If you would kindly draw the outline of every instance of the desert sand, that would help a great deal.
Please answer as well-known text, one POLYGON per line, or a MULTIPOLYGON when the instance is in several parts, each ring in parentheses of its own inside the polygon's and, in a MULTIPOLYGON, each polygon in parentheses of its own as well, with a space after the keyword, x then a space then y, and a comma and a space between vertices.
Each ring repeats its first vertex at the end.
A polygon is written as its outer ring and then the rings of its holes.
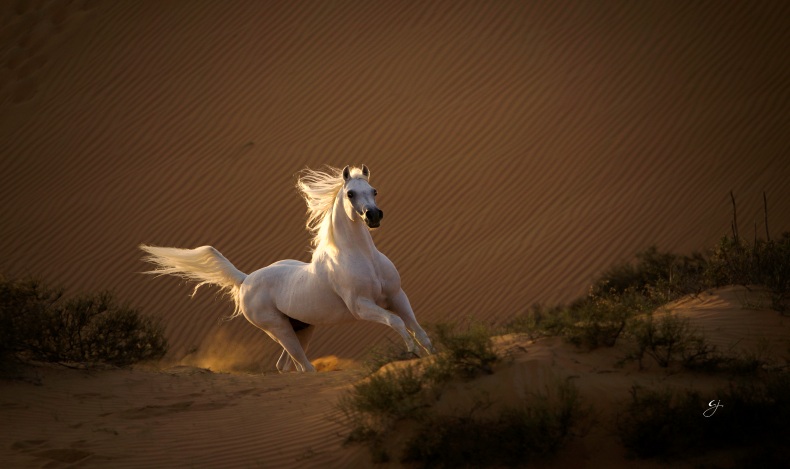
MULTIPOLYGON (((223 373, 195 367, 71 370, 54 367, 39 368, 28 379, 5 382, 0 387, 0 415, 4 422, 0 455, 5 467, 237 467, 371 467, 369 451, 362 445, 343 445, 349 430, 336 402, 351 386, 365 376, 360 364, 344 363, 330 357, 317 360, 318 374, 277 374, 223 373)), ((493 373, 469 383, 457 383, 438 404, 447 412, 470 407, 469 399, 483 395, 498 405, 516 405, 528 393, 544 391, 560 379, 569 379, 578 387, 585 406, 591 406, 596 418, 582 436, 574 439, 547 467, 666 467, 655 461, 632 460, 615 437, 613 417, 629 399, 629 390, 636 385, 651 389, 695 389, 711 400, 717 398, 716 391, 727 387, 726 375, 669 371, 646 359, 642 370, 632 361, 621 363, 632 348, 627 342, 587 353, 555 337, 534 340, 515 334, 495 338, 496 350, 505 358, 496 365, 493 373)), ((790 348, 790 320, 772 310, 744 308, 744 301, 755 303, 762 295, 742 287, 731 287, 686 298, 667 307, 666 311, 688 319, 707 340, 729 354, 759 352, 766 362, 783 363, 790 348)), ((699 463, 728 465, 733 457, 726 447, 687 461, 675 461, 673 467, 698 467, 699 463)), ((415 360, 388 365, 389 369, 415 364, 415 360)), ((386 467, 399 467, 396 461, 386 467)))
MULTIPOLYGON (((469 2, 148 1, 24 0, 0 3, 0 273, 12 277, 36 276, 74 291, 112 290, 119 299, 163 319, 171 349, 157 369, 86 371, 43 369, 39 386, 24 382, 3 383, 0 461, 23 467, 79 465, 96 466, 354 466, 368 461, 360 448, 343 448, 332 400, 359 377, 358 363, 372 347, 398 340, 395 333, 379 325, 356 323, 317 330, 308 355, 339 371, 309 376, 271 374, 279 351, 268 337, 241 319, 225 322, 233 304, 205 289, 190 300, 191 287, 176 279, 144 277, 139 243, 188 248, 211 244, 246 273, 281 259, 309 260, 309 235, 304 227, 305 207, 293 186, 300 168, 366 163, 386 217, 373 239, 399 270, 418 319, 424 324, 468 319, 499 325, 534 303, 567 302, 584 293, 597 273, 651 245, 685 254, 708 248, 731 229, 730 190, 737 198, 741 235, 764 237, 762 193, 767 193, 772 237, 790 228, 789 142, 790 6, 785 2, 469 2)), ((721 315, 742 310, 740 301, 715 292, 712 297, 676 307, 735 334, 748 329, 760 334, 784 330, 751 314, 721 315)), ((648 374, 613 384, 599 377, 585 392, 625 392, 633 379, 659 379, 648 374)), ((526 357, 575 352, 561 344, 524 344, 526 357)), ((553 368, 587 376, 565 360, 553 368)), ((538 372, 520 378, 539 386, 538 372)))

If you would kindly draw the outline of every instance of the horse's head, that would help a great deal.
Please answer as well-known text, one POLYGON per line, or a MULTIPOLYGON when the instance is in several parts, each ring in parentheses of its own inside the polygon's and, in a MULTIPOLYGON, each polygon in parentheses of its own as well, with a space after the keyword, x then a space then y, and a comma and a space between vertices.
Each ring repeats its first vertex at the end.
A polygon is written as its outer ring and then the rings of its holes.
POLYGON ((344 186, 340 193, 343 202, 343 206, 347 216, 353 221, 363 220, 369 228, 376 228, 380 226, 380 222, 383 217, 383 212, 377 206, 375 200, 377 193, 375 189, 369 184, 370 170, 363 164, 361 171, 357 170, 353 173, 348 165, 343 170, 344 186))

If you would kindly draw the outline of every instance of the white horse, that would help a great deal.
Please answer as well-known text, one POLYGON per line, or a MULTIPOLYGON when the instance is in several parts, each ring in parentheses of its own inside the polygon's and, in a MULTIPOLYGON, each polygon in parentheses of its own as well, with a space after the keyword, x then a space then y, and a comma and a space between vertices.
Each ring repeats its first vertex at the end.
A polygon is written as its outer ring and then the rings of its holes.
POLYGON ((308 206, 307 228, 314 234, 312 262, 308 263, 292 260, 282 260, 247 275, 237 269, 213 247, 205 246, 194 249, 169 248, 140 245, 149 255, 144 259, 157 265, 157 269, 147 273, 176 275, 199 282, 194 291, 204 284, 214 284, 227 291, 236 303, 232 318, 243 314, 247 320, 265 332, 284 349, 275 367, 280 371, 288 371, 293 363, 298 371, 316 371, 305 354, 316 325, 336 324, 352 320, 366 320, 388 325, 401 335, 411 353, 419 354, 414 339, 429 353, 434 352, 430 340, 416 320, 408 298, 402 289, 399 273, 389 259, 375 248, 369 229, 379 227, 383 213, 375 204, 376 191, 369 183, 370 172, 364 164, 361 168, 328 168, 326 173, 307 169, 296 184, 308 206))

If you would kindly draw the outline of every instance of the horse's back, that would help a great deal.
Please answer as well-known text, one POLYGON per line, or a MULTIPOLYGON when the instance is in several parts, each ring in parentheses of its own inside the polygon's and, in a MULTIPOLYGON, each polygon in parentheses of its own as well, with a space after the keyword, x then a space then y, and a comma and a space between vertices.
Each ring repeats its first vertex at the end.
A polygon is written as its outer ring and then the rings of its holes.
POLYGON ((268 267, 281 265, 302 266, 306 266, 310 264, 301 261, 290 259, 284 259, 286 260, 282 260, 275 262, 269 266, 268 267))
POLYGON ((252 294, 275 289, 282 289, 295 280, 294 277, 307 277, 308 273, 309 264, 300 261, 289 259, 278 261, 267 266, 250 273, 242 285, 242 288, 252 294))

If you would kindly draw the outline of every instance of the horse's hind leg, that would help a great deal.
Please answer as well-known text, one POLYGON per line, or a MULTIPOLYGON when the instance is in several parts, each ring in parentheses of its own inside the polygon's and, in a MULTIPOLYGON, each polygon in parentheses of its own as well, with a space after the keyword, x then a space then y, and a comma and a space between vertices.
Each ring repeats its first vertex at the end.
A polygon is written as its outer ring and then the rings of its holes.
POLYGON ((290 370, 291 361, 290 357, 285 349, 283 349, 281 354, 276 364, 276 369, 280 372, 284 372, 290 370), (285 367, 288 366, 288 369, 285 367))
POLYGON ((270 329, 266 331, 269 336, 280 344, 284 350, 288 353, 296 366, 296 371, 315 371, 315 369, 308 359, 293 329, 278 328, 276 329, 270 329))
MULTIPOLYGON (((315 326, 311 325, 307 325, 305 328, 295 331, 297 337, 304 352, 307 353, 309 347, 309 343, 315 329, 315 326)), ((293 364, 293 361, 285 349, 284 349, 280 357, 277 362, 277 371, 284 372, 290 371, 293 364)))
POLYGON ((290 370, 291 361, 290 357, 285 349, 283 349, 281 354, 279 358, 276 363, 276 369, 280 372, 284 372, 290 370), (286 370, 286 366, 288 367, 286 370))
POLYGON ((270 325, 263 327, 259 326, 273 339, 280 344, 294 362, 296 366, 297 371, 316 371, 312 364, 308 360, 306 355, 294 330, 286 320, 284 324, 270 325))

